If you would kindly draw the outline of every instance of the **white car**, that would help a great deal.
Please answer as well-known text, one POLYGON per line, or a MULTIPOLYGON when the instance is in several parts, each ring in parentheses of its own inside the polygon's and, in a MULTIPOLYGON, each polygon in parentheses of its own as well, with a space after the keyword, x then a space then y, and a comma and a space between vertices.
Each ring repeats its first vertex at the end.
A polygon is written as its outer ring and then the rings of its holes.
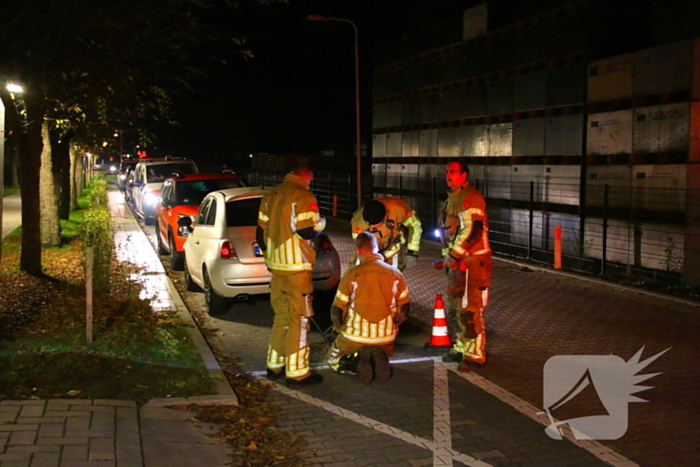
POLYGON ((134 169, 127 188, 132 207, 136 215, 144 219, 145 225, 153 225, 155 221, 155 206, 158 201, 163 182, 175 172, 181 175, 198 173, 198 168, 192 160, 151 160, 138 162, 134 169))
MULTIPOLYGON (((184 218, 179 221, 181 235, 188 235, 184 245, 186 287, 192 292, 203 288, 210 315, 222 314, 227 311, 227 299, 232 298, 244 300, 250 295, 269 293, 271 274, 266 267, 262 251, 256 241, 256 232, 260 202, 266 191, 260 188, 241 187, 212 192, 204 198, 194 219, 184 218)), ((339 283, 341 271, 339 256, 328 237, 322 234, 314 239, 317 257, 312 276, 315 290, 325 291, 334 290, 339 283)))

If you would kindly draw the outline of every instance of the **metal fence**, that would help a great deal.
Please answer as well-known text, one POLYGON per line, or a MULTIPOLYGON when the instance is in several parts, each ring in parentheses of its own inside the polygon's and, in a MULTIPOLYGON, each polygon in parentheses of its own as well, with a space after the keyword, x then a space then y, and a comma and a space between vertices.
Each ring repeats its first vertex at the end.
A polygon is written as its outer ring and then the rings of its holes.
MULTIPOLYGON (((627 185, 623 186, 601 184, 582 186, 578 183, 553 183, 547 180, 523 182, 475 179, 470 182, 486 196, 492 246, 496 254, 554 265, 555 227, 561 230, 562 268, 591 274, 622 275, 638 280, 666 282, 682 281, 700 285, 700 190, 627 185)), ((433 235, 447 190, 444 177, 395 176, 383 175, 372 177, 372 189, 365 192, 375 197, 393 195, 404 197, 421 218, 426 239, 433 235)), ((316 173, 312 187, 322 213, 328 216, 335 216, 348 220, 357 208, 354 180, 347 174, 316 173)), ((270 186, 281 183, 285 175, 281 173, 250 173, 247 178, 251 184, 270 186)))

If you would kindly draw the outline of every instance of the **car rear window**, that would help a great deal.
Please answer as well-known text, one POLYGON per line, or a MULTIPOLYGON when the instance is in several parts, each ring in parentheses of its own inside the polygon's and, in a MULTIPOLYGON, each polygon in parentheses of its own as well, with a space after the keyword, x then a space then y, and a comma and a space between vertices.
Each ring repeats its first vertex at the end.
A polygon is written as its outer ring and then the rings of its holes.
POLYGON ((210 179, 204 180, 182 181, 176 183, 176 196, 175 205, 198 206, 207 194, 219 190, 246 186, 242 179, 222 178, 224 179, 210 179))
POLYGON ((163 164, 151 165, 146 167, 147 173, 147 182, 150 183, 162 182, 172 174, 176 172, 180 174, 190 174, 197 173, 194 164, 188 163, 174 163, 172 164, 163 164))
POLYGON ((256 226, 258 219, 258 214, 261 200, 260 196, 255 198, 239 199, 230 201, 226 203, 226 215, 227 227, 233 227, 256 226))

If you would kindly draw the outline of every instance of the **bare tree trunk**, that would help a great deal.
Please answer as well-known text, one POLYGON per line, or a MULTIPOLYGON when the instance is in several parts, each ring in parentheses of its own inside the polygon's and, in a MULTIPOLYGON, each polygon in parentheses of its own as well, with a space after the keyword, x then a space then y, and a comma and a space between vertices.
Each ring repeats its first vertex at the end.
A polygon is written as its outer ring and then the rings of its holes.
POLYGON ((70 173, 71 177, 70 184, 70 209, 74 210, 78 208, 77 201, 78 196, 82 191, 82 158, 79 152, 71 146, 69 147, 70 161, 70 173))
MULTIPOLYGON (((20 265, 21 270, 33 275, 43 275, 41 260, 42 253, 41 246, 40 202, 39 197, 39 175, 43 145, 42 134, 42 125, 46 112, 46 104, 44 96, 40 92, 28 94, 25 98, 25 105, 27 121, 26 126, 17 111, 14 100, 4 88, 0 90, 0 96, 6 108, 6 116, 15 137, 17 156, 19 163, 20 190, 22 201, 22 235, 20 265)), ((30 76, 26 81, 32 90, 33 81, 30 76)))
POLYGON ((56 198, 58 206, 58 215, 60 219, 68 220, 71 212, 71 174, 70 143, 74 133, 72 130, 50 133, 54 183, 56 193, 56 198))
POLYGON ((57 195, 54 183, 53 165, 51 151, 51 144, 49 138, 48 124, 44 122, 42 130, 43 148, 41 155, 40 180, 40 185, 39 189, 40 199, 41 239, 42 246, 60 247, 60 225, 58 215, 57 195))

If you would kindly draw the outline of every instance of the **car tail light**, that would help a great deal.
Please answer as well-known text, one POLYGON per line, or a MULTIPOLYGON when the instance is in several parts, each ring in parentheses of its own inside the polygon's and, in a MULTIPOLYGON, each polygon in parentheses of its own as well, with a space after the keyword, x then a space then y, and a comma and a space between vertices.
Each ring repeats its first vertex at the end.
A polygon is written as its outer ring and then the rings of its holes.
POLYGON ((330 253, 331 251, 332 245, 329 238, 325 237, 323 237, 319 239, 318 244, 318 252, 321 253, 330 253))
POLYGON ((238 259, 238 257, 235 251, 235 250, 228 241, 224 241, 221 245, 220 254, 221 258, 224 259, 238 259))

